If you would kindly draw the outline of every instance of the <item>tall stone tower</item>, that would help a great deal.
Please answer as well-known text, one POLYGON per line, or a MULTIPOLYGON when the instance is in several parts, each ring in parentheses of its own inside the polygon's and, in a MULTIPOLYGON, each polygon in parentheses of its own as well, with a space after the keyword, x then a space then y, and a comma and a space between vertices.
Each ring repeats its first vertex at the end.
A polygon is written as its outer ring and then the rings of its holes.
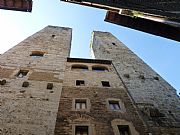
POLYGON ((71 28, 66 28, 49 26, 31 36, 26 39, 2 55, 0 57, 0 134, 3 135, 53 135, 61 92, 62 88, 62 84, 64 76, 65 66, 66 60, 70 53, 71 39, 71 28))
POLYGON ((71 38, 72 30, 68 28, 49 26, 26 39, 19 44, 0 56, 0 135, 79 135, 178 135, 180 131, 179 117, 180 101, 176 94, 175 90, 141 60, 111 34, 106 32, 93 32, 92 48, 96 59, 69 58, 71 43, 71 38))
POLYGON ((107 32, 103 32, 95 31, 93 33, 93 37, 91 47, 93 51, 95 58, 100 59, 105 59, 112 60, 112 63, 116 70, 127 91, 130 95, 138 109, 139 113, 143 119, 147 126, 149 133, 161 135, 170 134, 176 134, 180 133, 180 100, 176 93, 176 90, 171 86, 162 78, 146 64, 137 56, 131 51, 121 42, 111 34, 107 32))

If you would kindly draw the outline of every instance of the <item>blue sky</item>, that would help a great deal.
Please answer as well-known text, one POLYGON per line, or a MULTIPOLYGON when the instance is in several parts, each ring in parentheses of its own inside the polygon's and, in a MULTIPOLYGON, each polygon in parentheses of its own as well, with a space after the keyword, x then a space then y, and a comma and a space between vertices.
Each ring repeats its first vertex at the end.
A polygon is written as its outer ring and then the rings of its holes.
POLYGON ((32 13, 19 12, 15 11, 0 10, 0 35, 1 39, 0 54, 6 51, 15 45, 29 36, 40 30, 48 25, 53 25, 58 26, 69 27, 73 28, 73 37, 72 42, 71 57, 79 57, 90 58, 90 51, 89 47, 91 38, 91 34, 93 30, 103 31, 107 31, 113 34, 129 48, 149 65, 175 88, 180 92, 180 42, 175 41, 148 34, 127 28, 116 25, 110 23, 104 22, 106 12, 107 11, 78 5, 52 0, 54 1, 46 0, 34 0, 32 13))

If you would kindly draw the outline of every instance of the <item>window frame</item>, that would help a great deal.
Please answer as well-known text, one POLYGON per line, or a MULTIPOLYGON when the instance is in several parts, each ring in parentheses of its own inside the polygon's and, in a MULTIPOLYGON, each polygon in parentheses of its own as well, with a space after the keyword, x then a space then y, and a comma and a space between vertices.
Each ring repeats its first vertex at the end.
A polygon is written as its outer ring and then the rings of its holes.
POLYGON ((75 64, 71 66, 71 70, 74 71, 88 71, 89 69, 90 68, 86 65, 79 64, 75 64))
MULTIPOLYGON (((77 128, 82 128, 86 127, 87 129, 88 130, 84 132, 88 134, 86 135, 89 135, 89 126, 85 125, 78 125, 76 126, 75 127, 75 135, 79 135, 77 133, 77 128)), ((82 131, 83 133, 83 134, 85 133, 81 130, 80 133, 82 131)), ((79 134, 81 135, 81 133, 79 134)))
POLYGON ((124 104, 121 100, 122 99, 112 98, 108 98, 106 101, 108 111, 114 112, 118 112, 125 113, 126 111, 124 104), (110 106, 110 102, 118 103, 119 107, 119 109, 112 109, 110 106))
POLYGON ((128 121, 124 119, 115 119, 111 121, 111 125, 113 129, 114 135, 120 135, 118 126, 119 126, 123 125, 121 126, 125 125, 129 127, 129 131, 130 135, 133 135, 131 134, 136 135, 140 135, 136 130, 132 122, 128 121))
POLYGON ((87 120, 83 121, 85 120, 81 121, 83 120, 77 120, 79 121, 74 121, 72 124, 72 135, 76 135, 76 127, 79 126, 87 126, 88 128, 88 135, 95 135, 95 125, 93 124, 91 124, 91 122, 87 120))
POLYGON ((44 55, 45 53, 41 51, 32 51, 30 55, 32 58, 40 58, 44 57, 44 55))
POLYGON ((85 81, 83 80, 76 80, 75 83, 76 86, 85 86, 85 81), (80 83, 81 84, 77 85, 78 81, 80 83), (82 82, 83 82, 83 83, 82 84, 82 82))
POLYGON ((109 72, 109 69, 105 66, 104 66, 95 65, 91 67, 92 71, 97 72, 109 72))
POLYGON ((109 108, 112 110, 120 110, 121 108, 119 102, 120 101, 109 100, 109 108))
POLYGON ((75 109, 78 110, 82 110, 87 109, 87 101, 83 99, 75 99, 75 109), (79 107, 76 106, 79 105, 79 107))
POLYGON ((23 78, 27 76, 29 72, 29 70, 26 70, 20 69, 16 75, 16 77, 21 78, 23 78), (22 74, 22 76, 19 75, 22 74))
POLYGON ((91 104, 90 106, 90 100, 87 98, 73 98, 72 107, 72 111, 83 111, 90 112, 90 108, 91 104), (82 108, 78 109, 77 110, 76 105, 77 101, 78 101, 82 102, 81 101, 86 103, 85 106, 86 106, 83 110, 82 108))
POLYGON ((125 132, 129 133, 127 135, 128 135, 132 135, 130 129, 129 125, 117 125, 118 129, 120 135, 123 134, 121 135, 126 135, 126 134, 125 133, 125 132), (123 133, 124 134, 121 133, 122 131, 123 133), (121 131, 120 129, 121 127, 121 131), (126 128, 127 128, 127 129, 126 130, 126 128))
POLYGON ((111 87, 110 83, 109 83, 109 81, 101 81, 101 85, 102 85, 102 87, 106 87, 106 88, 111 87), (108 83, 106 84, 106 83, 108 83), (103 85, 104 84, 104 85, 103 85), (107 84, 108 84, 108 85, 107 84))

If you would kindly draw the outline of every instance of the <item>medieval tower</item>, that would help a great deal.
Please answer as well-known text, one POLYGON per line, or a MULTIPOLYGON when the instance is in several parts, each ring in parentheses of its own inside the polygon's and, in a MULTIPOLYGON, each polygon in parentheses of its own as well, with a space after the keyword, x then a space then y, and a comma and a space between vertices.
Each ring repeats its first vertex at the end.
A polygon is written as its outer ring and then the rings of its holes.
POLYGON ((70 58, 70 54, 72 31, 70 28, 57 27, 53 26, 49 26, 29 37, 5 53, 0 56, 0 135, 179 135, 180 131, 180 101, 174 89, 147 65, 116 38, 111 34, 107 32, 93 32, 91 47, 95 59, 70 58))

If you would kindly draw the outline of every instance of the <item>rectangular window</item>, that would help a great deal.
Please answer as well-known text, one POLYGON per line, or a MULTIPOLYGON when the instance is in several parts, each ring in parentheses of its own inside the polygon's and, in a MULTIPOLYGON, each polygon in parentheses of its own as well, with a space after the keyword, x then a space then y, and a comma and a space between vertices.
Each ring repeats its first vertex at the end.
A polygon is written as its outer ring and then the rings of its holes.
POLYGON ((27 70, 20 70, 17 75, 17 77, 22 78, 27 75, 29 71, 27 70))
POLYGON ((75 109, 79 110, 82 109, 87 109, 87 103, 85 99, 76 99, 75 102, 75 109))
POLYGON ((111 110, 120 110, 120 106, 118 101, 109 101, 109 106, 111 110))
POLYGON ((119 134, 122 135, 132 135, 130 133, 129 126, 127 125, 118 125, 119 134))
POLYGON ((76 126, 75 129, 75 135, 89 135, 88 132, 88 126, 76 126))
POLYGON ((76 80, 76 86, 85 86, 85 84, 84 80, 76 80))
POLYGON ((44 56, 44 52, 38 51, 33 51, 30 55, 31 57, 36 58, 40 58, 44 56))
POLYGON ((110 87, 110 85, 108 81, 101 81, 103 87, 110 87))

